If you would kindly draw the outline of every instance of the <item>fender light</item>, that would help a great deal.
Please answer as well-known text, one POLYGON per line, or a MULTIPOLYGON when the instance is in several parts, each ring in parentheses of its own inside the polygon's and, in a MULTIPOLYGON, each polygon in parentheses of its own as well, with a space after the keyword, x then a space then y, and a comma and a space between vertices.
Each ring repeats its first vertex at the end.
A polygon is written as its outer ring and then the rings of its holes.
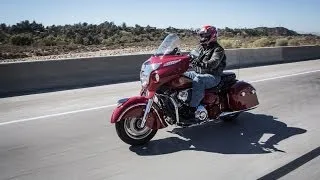
POLYGON ((158 83, 160 81, 160 77, 158 73, 154 73, 152 76, 152 81, 156 83, 158 83))

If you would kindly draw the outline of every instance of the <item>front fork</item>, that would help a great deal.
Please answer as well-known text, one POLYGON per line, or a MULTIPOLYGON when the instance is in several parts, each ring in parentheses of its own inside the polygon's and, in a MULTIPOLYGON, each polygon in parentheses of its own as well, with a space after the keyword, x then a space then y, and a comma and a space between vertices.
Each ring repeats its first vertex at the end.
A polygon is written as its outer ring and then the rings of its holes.
MULTIPOLYGON (((152 105, 154 101, 154 99, 155 97, 157 102, 157 100, 156 96, 154 96, 149 99, 148 100, 148 101, 144 114, 142 121, 140 125, 140 126, 142 129, 145 125, 148 113, 150 112, 152 105)), ((179 115, 178 105, 177 104, 173 98, 169 96, 161 95, 162 96, 169 97, 170 100, 174 106, 176 118, 177 123, 179 123, 180 122, 179 115)))
POLYGON ((146 122, 147 116, 149 113, 151 109, 152 105, 154 101, 153 97, 149 99, 146 107, 142 121, 140 125, 141 129, 142 128, 144 127, 146 122))

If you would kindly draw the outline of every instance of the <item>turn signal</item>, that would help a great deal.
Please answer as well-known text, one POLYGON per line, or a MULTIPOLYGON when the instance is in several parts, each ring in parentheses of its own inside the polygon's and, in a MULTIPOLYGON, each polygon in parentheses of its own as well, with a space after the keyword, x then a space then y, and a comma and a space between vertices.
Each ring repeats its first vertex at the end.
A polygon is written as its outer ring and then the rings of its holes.
POLYGON ((160 80, 159 74, 155 73, 152 77, 152 80, 156 83, 158 83, 160 80))

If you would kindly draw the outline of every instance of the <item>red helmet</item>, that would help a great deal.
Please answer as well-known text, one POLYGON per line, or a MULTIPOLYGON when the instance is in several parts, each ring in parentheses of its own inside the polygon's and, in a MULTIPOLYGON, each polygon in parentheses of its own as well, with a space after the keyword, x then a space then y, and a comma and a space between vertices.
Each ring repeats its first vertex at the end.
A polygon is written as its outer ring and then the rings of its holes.
POLYGON ((200 44, 203 45, 208 45, 209 43, 217 41, 217 37, 218 35, 217 30, 214 26, 206 25, 202 27, 198 33, 198 34, 200 37, 200 44))

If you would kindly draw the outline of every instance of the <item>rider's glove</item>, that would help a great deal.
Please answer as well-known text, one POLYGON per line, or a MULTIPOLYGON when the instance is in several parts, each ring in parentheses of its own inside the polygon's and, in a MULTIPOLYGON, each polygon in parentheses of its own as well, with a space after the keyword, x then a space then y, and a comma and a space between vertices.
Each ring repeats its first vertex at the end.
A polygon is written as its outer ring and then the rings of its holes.
POLYGON ((202 68, 207 68, 207 64, 200 61, 198 61, 196 65, 202 68))

